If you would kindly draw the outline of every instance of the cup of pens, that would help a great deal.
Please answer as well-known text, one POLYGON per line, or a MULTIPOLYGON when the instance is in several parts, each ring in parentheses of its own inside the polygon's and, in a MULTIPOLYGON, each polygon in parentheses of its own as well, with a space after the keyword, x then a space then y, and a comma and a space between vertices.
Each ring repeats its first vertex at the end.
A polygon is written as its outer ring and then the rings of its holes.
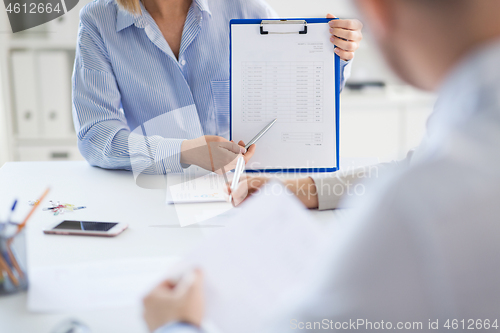
POLYGON ((32 208, 24 219, 22 223, 13 222, 11 218, 17 204, 17 200, 14 202, 7 220, 3 221, 0 220, 0 295, 11 294, 28 289, 26 243, 25 228, 28 221, 34 212, 49 192, 47 188, 43 195, 34 203, 32 208))
POLYGON ((28 285, 28 281, 26 271, 26 249, 25 234, 24 229, 17 233, 17 228, 14 226, 10 226, 0 222, 0 248, 0 295, 5 294, 10 294, 27 289, 28 285))

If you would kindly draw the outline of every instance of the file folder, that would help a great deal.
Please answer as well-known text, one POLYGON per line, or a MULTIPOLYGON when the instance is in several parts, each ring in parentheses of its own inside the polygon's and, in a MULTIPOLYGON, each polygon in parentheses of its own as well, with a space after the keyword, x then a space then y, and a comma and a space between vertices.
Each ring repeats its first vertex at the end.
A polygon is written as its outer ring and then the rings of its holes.
POLYGON ((71 94, 71 79, 69 71, 70 66, 67 53, 64 51, 42 51, 37 54, 38 82, 40 93, 40 102, 42 123, 43 137, 48 138, 69 138, 74 136, 72 128, 71 115, 71 102, 70 98, 71 94))
POLYGON ((16 51, 11 54, 14 94, 15 117, 18 138, 23 139, 27 139, 38 138, 41 131, 37 98, 37 87, 34 79, 35 67, 35 60, 34 53, 30 51, 16 51))

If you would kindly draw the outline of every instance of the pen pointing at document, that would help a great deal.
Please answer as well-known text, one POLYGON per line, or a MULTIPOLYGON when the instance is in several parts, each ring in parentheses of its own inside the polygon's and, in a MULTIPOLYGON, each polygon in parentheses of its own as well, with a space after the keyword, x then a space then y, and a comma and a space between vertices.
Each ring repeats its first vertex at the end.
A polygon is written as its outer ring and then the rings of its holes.
MULTIPOLYGON (((245 162, 244 158, 240 156, 238 159, 233 178, 229 187, 229 198, 228 200, 231 204, 233 201, 233 197, 232 193, 237 189, 242 175, 243 175, 245 168, 245 162)), ((272 121, 266 126, 254 137, 244 146, 246 151, 250 146, 254 144, 263 136, 267 133, 276 122, 277 118, 272 121)), ((236 206, 236 201, 235 204, 236 206)))
POLYGON ((261 137, 267 133, 276 122, 278 120, 277 118, 272 121, 265 127, 254 137, 245 145, 245 150, 248 150, 249 147, 257 142, 261 137))

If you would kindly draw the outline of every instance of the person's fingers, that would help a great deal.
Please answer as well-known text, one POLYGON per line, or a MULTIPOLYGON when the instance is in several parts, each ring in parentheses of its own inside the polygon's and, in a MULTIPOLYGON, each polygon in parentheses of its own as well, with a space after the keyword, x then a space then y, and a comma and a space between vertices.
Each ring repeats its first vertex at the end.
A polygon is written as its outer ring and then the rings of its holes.
POLYGON ((238 145, 242 148, 240 149, 242 154, 245 154, 247 151, 248 150, 244 147, 246 146, 244 142, 241 139, 238 143, 238 145))
POLYGON ((180 290, 179 297, 184 298, 190 297, 190 294, 196 293, 198 289, 202 289, 203 285, 203 273, 200 269, 196 268, 192 273, 193 273, 192 280, 190 279, 186 282, 190 284, 186 286, 185 286, 184 290, 180 290))
MULTIPOLYGON (((226 183, 226 187, 224 188, 224 192, 229 195, 230 193, 231 195, 232 189, 231 191, 232 180, 226 183)), ((246 174, 243 174, 240 178, 240 183, 244 181, 249 178, 246 174)))
POLYGON ((204 275, 202 270, 198 268, 197 267, 194 271, 195 276, 193 284, 196 287, 203 287, 204 275))
POLYGON ((243 155, 239 154, 237 155, 224 149, 220 149, 222 150, 217 154, 216 158, 214 155, 214 169, 213 171, 218 174, 223 174, 235 169, 237 164, 238 158, 243 155))
POLYGON ((254 154, 256 150, 256 144, 252 144, 248 149, 246 153, 243 156, 245 160, 245 163, 248 163, 250 159, 251 159, 254 154))
POLYGON ((328 13, 326 16, 326 18, 336 18, 336 16, 332 15, 334 14, 328 13))
MULTIPOLYGON (((214 148, 215 146, 223 148, 235 154, 240 154, 241 152, 240 146, 233 142, 228 142, 230 141, 226 142, 221 142, 211 143, 211 147, 214 148)), ((211 150, 214 151, 214 149, 211 150)))
POLYGON ((244 179, 245 180, 240 181, 236 188, 233 192, 232 194, 233 202, 234 206, 238 206, 239 204, 245 200, 248 194, 248 178, 244 179))
POLYGON ((170 289, 174 289, 177 283, 178 282, 168 279, 159 284, 157 288, 161 288, 166 289, 164 288, 170 289))
POLYGON ((346 51, 350 52, 354 52, 358 49, 359 45, 359 43, 358 42, 348 41, 341 39, 337 37, 332 36, 331 39, 332 42, 338 47, 346 51))
POLYGON ((205 305, 203 287, 203 273, 199 270, 195 270, 193 279, 191 284, 182 297, 183 303, 181 308, 181 312, 179 320, 192 324, 199 327, 201 324, 204 315, 205 309, 204 311, 205 305))
POLYGON ((355 31, 360 30, 363 28, 363 24, 358 20, 354 19, 340 19, 336 20, 331 20, 328 25, 332 28, 340 28, 355 31))
POLYGON ((335 53, 343 60, 348 61, 353 59, 354 57, 354 52, 349 52, 341 49, 337 47, 336 49, 335 47, 335 53))
POLYGON ((250 196, 255 193, 259 191, 262 186, 269 181, 270 177, 247 177, 241 181, 236 189, 233 193, 233 197, 234 205, 236 206, 243 202, 250 196))
POLYGON ((333 36, 349 41, 360 42, 362 39, 362 33, 359 31, 354 31, 338 28, 332 28, 331 27, 330 32, 333 36))

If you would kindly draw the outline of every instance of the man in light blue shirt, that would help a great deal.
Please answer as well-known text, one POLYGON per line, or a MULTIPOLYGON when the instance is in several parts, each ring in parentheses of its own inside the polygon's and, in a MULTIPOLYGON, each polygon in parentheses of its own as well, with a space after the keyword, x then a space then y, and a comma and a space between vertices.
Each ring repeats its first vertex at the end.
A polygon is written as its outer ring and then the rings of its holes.
MULTIPOLYGON (((123 169, 155 174, 181 172, 186 165, 193 164, 210 167, 210 162, 199 154, 193 158, 183 153, 188 150, 215 142, 218 149, 230 159, 240 153, 238 145, 228 142, 229 122, 229 20, 235 18, 267 18, 276 17, 275 13, 265 2, 257 0, 177 0, 167 1, 145 0, 97 0, 84 7, 80 14, 80 24, 73 78, 73 116, 80 152, 91 165, 112 169, 123 169)), ((353 57, 361 39, 361 24, 354 20, 337 20, 331 25, 332 41, 339 47, 335 51, 343 59, 341 75, 343 83, 349 74, 349 61, 353 57)), ((250 151, 244 158, 249 159, 254 151, 250 151)))
MULTIPOLYGON (((311 279, 300 288, 301 296, 288 299, 289 308, 283 308, 283 317, 273 318, 275 327, 263 327, 255 332, 327 332, 347 330, 364 331, 398 331, 409 330, 423 332, 477 330, 487 332, 498 329, 500 302, 500 170, 500 20, 500 1, 440 0, 356 0, 391 66, 403 80, 414 86, 431 91, 439 91, 440 103, 429 120, 427 136, 408 162, 397 166, 373 182, 365 197, 354 199, 356 210, 344 220, 342 228, 333 228, 328 236, 329 247, 311 272, 311 279)), ((203 299, 202 276, 199 272, 190 288, 179 288, 166 282, 157 287, 145 300, 145 318, 152 329, 177 321, 193 324, 169 324, 157 332, 198 332, 203 318, 203 299)), ((338 200, 321 189, 312 187, 311 196, 317 208, 323 200, 338 200)), ((234 298, 234 308, 247 300, 234 298)), ((289 208, 276 206, 278 212, 289 208)), ((213 292, 225 287, 218 284, 213 292)), ((242 332, 247 323, 241 322, 242 332)))

